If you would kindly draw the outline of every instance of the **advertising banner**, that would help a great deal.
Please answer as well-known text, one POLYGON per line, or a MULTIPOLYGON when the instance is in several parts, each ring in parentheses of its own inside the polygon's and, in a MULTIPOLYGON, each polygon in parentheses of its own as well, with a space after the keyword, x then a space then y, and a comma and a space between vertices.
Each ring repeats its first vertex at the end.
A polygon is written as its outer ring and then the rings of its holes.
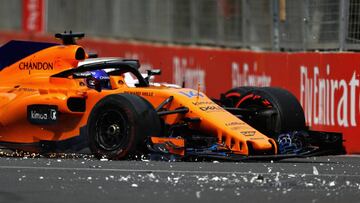
POLYGON ((44 32, 44 25, 45 9, 44 0, 23 0, 23 7, 22 28, 24 32, 31 32, 33 33, 44 32))

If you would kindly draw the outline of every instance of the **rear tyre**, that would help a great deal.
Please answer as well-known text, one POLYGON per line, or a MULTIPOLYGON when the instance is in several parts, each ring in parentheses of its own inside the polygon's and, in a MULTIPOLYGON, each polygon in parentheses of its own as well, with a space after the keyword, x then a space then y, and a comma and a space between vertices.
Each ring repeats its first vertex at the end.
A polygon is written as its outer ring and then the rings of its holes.
POLYGON ((145 141, 148 136, 158 135, 160 132, 160 122, 156 112, 151 104, 147 101, 139 96, 128 94, 118 94, 116 95, 110 95, 103 98, 95 105, 90 114, 87 125, 87 132, 90 150, 97 158, 120 159, 124 159, 136 154, 145 148, 145 141))
POLYGON ((266 135, 276 138, 280 134, 286 132, 298 130, 304 130, 306 127, 305 122, 305 118, 303 110, 301 106, 296 97, 286 90, 280 88, 270 87, 265 87, 261 88, 257 88, 249 91, 245 94, 240 97, 237 103, 237 108, 243 108, 254 109, 258 113, 252 117, 248 120, 249 124, 262 132, 266 135))

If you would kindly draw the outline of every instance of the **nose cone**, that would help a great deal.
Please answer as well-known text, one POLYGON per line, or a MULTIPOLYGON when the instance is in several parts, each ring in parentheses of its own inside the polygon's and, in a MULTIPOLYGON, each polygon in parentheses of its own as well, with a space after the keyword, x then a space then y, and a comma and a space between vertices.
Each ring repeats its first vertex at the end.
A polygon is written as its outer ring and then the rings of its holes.
POLYGON ((234 153, 246 155, 273 155, 277 153, 277 147, 276 142, 272 139, 253 129, 244 131, 240 131, 242 132, 228 130, 222 131, 218 129, 218 133, 219 143, 223 143, 231 149, 234 153))
POLYGON ((266 139, 258 140, 251 140, 251 139, 247 141, 248 149, 249 152, 248 153, 249 155, 253 155, 260 154, 258 155, 265 154, 275 154, 277 153, 277 149, 276 144, 274 140, 270 138, 266 139))

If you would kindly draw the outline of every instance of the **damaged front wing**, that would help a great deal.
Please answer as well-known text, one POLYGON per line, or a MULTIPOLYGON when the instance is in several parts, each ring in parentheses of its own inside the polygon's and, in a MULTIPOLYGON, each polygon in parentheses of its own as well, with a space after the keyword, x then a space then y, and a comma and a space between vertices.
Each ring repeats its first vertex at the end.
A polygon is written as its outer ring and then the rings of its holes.
POLYGON ((147 145, 150 152, 150 157, 154 157, 171 160, 211 160, 234 161, 242 161, 279 160, 291 158, 302 158, 314 156, 334 155, 345 154, 346 152, 343 143, 342 133, 326 132, 306 130, 306 131, 295 131, 279 135, 277 140, 278 148, 278 154, 269 154, 245 155, 237 154, 227 148, 223 145, 218 143, 214 143, 210 147, 190 148, 186 147, 186 141, 181 137, 174 138, 158 137, 151 137, 147 145))

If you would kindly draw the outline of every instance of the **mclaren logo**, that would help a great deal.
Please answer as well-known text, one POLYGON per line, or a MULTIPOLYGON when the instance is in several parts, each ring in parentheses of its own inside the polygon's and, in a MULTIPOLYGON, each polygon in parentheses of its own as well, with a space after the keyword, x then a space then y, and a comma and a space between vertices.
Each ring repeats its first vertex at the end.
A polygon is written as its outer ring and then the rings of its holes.
POLYGON ((248 136, 252 136, 257 132, 255 131, 243 131, 239 133, 243 134, 241 135, 248 136))

